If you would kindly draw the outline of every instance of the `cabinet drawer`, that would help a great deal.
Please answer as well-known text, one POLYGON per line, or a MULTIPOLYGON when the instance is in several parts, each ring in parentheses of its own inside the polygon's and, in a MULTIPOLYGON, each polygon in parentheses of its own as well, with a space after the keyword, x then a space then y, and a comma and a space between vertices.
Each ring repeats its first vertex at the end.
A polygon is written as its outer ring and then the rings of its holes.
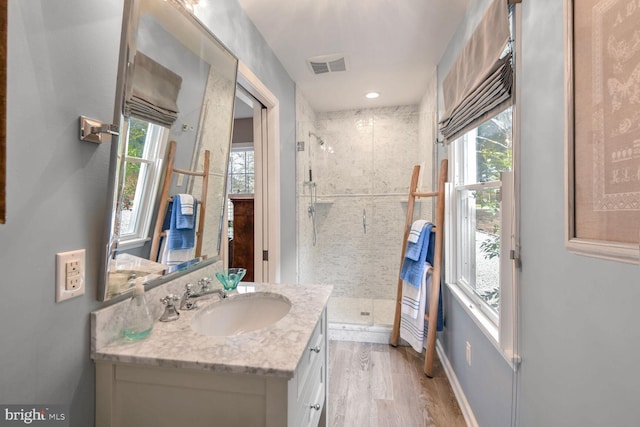
POLYGON ((297 385, 297 397, 300 398, 307 383, 310 375, 310 367, 318 360, 323 360, 324 362, 326 351, 326 315, 326 309, 317 324, 305 351, 300 361, 296 371, 297 385))
POLYGON ((319 360, 312 366, 310 375, 304 395, 300 403, 303 409, 303 416, 298 425, 302 427, 314 427, 318 426, 319 419, 325 404, 325 395, 326 367, 323 360, 319 360))

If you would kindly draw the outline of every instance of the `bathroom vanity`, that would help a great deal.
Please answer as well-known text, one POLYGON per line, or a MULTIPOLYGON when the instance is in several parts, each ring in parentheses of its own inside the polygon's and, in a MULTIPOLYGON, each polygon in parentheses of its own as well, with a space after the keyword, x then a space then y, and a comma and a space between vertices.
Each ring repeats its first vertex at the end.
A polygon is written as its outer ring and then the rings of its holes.
MULTIPOLYGON (((150 336, 142 341, 130 342, 118 337, 116 324, 126 301, 92 313, 92 356, 96 365, 96 427, 197 426, 310 426, 327 425, 327 368, 328 358, 326 305, 332 288, 327 286, 240 283, 236 298, 271 297, 288 301, 291 307, 286 315, 276 322, 257 330, 225 336, 211 336, 196 332, 192 325, 201 313, 220 303, 217 297, 198 303, 201 307, 192 311, 181 311, 179 320, 171 322, 156 322, 150 336)), ((163 286, 154 289, 156 297, 162 293, 163 286)), ((156 315, 161 311, 154 300, 156 315)))

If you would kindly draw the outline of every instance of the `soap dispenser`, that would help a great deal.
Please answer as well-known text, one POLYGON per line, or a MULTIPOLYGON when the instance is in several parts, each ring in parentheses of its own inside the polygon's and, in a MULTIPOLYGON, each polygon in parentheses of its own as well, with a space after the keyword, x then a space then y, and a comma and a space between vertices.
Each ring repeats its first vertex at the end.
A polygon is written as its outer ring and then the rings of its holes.
POLYGON ((143 339, 149 335, 153 326, 153 319, 149 311, 144 294, 144 286, 142 283, 138 283, 134 289, 134 293, 129 303, 124 317, 123 332, 125 339, 133 341, 143 339))

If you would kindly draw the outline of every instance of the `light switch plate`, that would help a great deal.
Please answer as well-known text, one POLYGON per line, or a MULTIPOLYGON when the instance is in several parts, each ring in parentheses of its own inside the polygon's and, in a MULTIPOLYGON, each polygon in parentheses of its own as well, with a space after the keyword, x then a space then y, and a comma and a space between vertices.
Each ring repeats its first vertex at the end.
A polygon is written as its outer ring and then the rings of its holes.
POLYGON ((59 302, 85 294, 85 249, 80 250, 71 251, 56 254, 56 302, 59 302))

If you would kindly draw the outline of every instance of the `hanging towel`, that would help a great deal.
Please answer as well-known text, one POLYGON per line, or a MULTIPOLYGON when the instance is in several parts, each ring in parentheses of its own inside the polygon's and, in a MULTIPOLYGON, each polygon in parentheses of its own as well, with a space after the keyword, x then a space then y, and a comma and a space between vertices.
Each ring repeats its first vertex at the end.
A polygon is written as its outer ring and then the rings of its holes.
POLYGON ((175 229, 193 229, 195 222, 195 206, 197 202, 193 196, 188 194, 177 194, 174 198, 174 204, 178 208, 175 212, 175 229))
POLYGON ((414 221, 410 229, 408 237, 408 242, 414 243, 418 243, 423 227, 426 225, 427 221, 425 220, 417 220, 415 221, 414 221))
MULTIPOLYGON (((402 291, 402 300, 401 311, 403 315, 407 315, 412 319, 417 319, 420 309, 421 298, 425 297, 425 284, 423 280, 421 280, 421 285, 417 287, 403 280, 402 291)), ((428 263, 424 266, 427 271, 433 267, 428 263)))
MULTIPOLYGON (((411 283, 403 282, 402 293, 403 291, 400 330, 400 337, 409 343, 416 352, 421 353, 425 346, 428 333, 428 322, 423 318, 429 304, 429 300, 432 284, 432 270, 430 264, 426 262, 421 283, 417 290, 411 283)), ((439 297, 436 330, 443 331, 442 295, 440 292, 439 297)))
POLYGON ((166 236, 162 240, 160 247, 160 253, 158 258, 160 263, 168 266, 172 266, 181 264, 194 258, 195 249, 193 247, 185 249, 177 249, 169 250, 169 241, 171 241, 171 230, 165 230, 166 236))
MULTIPOLYGON (((412 306, 409 313, 405 313, 404 304, 404 295, 403 298, 403 309, 401 313, 400 332, 400 337, 409 343, 415 351, 421 353, 424 347, 427 330, 425 323, 424 315, 426 308, 426 300, 427 290, 432 277, 426 265, 423 269, 423 274, 421 281, 420 290, 415 311, 412 306), (415 312, 416 316, 412 317, 415 312)), ((405 289, 414 288, 413 284, 409 284, 405 281, 403 284, 403 296, 405 289)))
POLYGON ((424 273, 425 263, 429 251, 433 252, 434 245, 430 243, 435 240, 432 232, 433 224, 429 222, 425 222, 416 243, 407 242, 400 278, 416 287, 419 287, 424 273))
POLYGON ((189 194, 179 194, 180 203, 181 209, 181 214, 184 216, 193 216, 194 212, 194 200, 195 200, 193 196, 189 194))
POLYGON ((169 250, 184 249, 189 249, 195 247, 195 229, 194 225, 197 212, 197 200, 194 200, 193 205, 194 214, 190 216, 181 215, 180 199, 179 195, 174 197, 171 212, 171 217, 169 227, 170 232, 167 237, 168 247, 169 250), (191 227, 185 227, 189 225, 191 227))

